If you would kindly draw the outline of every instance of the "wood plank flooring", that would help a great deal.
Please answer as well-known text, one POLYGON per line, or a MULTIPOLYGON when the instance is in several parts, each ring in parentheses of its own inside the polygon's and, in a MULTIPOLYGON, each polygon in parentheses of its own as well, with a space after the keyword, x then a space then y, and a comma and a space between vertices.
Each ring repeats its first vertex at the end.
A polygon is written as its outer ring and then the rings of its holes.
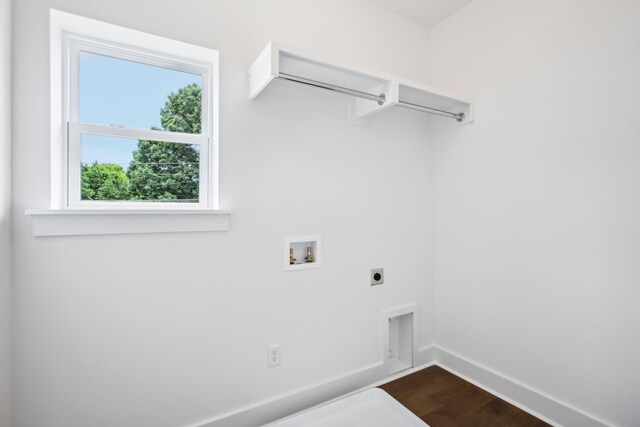
POLYGON ((432 427, 483 426, 550 426, 544 422, 524 411, 493 395, 437 366, 432 366, 386 384, 379 387, 384 390, 432 427))

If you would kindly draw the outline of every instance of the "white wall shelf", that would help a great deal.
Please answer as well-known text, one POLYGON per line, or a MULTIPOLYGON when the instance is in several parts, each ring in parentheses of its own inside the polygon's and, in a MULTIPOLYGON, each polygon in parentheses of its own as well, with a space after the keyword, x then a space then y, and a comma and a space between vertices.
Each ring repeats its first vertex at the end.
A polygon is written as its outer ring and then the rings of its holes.
POLYGON ((469 123, 475 120, 472 101, 463 99, 426 85, 412 82, 392 76, 364 70, 358 67, 337 64, 275 41, 270 41, 249 69, 249 98, 254 99, 275 79, 291 81, 343 93, 352 97, 351 111, 353 120, 362 119, 391 107, 396 106, 432 113, 436 125, 456 125, 469 123))

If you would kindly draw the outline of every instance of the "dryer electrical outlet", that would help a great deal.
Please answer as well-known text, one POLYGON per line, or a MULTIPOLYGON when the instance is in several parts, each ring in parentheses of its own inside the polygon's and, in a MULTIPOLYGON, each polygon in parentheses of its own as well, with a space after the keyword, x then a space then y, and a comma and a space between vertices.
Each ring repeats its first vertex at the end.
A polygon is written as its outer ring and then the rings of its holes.
POLYGON ((380 285, 384 283, 384 269, 382 268, 378 268, 370 270, 370 284, 371 286, 380 285))

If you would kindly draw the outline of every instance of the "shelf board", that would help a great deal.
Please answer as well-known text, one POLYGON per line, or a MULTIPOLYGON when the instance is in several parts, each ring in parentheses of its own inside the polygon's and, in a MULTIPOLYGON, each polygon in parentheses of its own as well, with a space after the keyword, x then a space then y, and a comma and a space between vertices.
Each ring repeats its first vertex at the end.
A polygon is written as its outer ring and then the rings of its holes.
POLYGON ((249 98, 254 99, 275 79, 282 73, 296 76, 354 90, 378 95, 385 94, 386 101, 383 105, 379 105, 374 101, 356 99, 355 104, 356 117, 361 118, 390 107, 394 101, 393 96, 395 92, 390 80, 357 69, 338 66, 329 61, 275 41, 270 41, 249 70, 249 98))
MULTIPOLYGON (((249 70, 249 98, 254 99, 275 79, 284 74, 296 76, 304 79, 374 95, 384 95, 385 101, 381 106, 375 101, 358 97, 352 95, 351 115, 353 120, 362 119, 403 102, 407 102, 456 114, 462 113, 466 116, 462 124, 474 121, 472 102, 423 84, 411 82, 395 77, 353 66, 341 65, 272 40, 263 50, 249 70)), ((438 117, 437 123, 446 123, 451 126, 460 124, 456 120, 446 117, 438 117)))

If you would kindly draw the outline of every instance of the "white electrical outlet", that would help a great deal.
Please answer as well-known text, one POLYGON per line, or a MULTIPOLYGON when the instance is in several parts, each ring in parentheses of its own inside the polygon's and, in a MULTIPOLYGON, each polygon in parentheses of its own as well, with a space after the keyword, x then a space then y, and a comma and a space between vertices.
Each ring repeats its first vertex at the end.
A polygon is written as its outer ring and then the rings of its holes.
POLYGON ((272 367, 279 366, 281 362, 281 360, 280 345, 273 345, 268 347, 268 367, 272 367))

